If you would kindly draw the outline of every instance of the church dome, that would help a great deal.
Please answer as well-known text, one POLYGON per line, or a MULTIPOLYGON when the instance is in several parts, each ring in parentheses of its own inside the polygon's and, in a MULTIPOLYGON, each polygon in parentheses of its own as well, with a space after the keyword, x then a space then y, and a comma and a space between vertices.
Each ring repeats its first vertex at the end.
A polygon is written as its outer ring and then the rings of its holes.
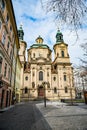
POLYGON ((36 42, 38 44, 42 44, 43 43, 43 39, 39 34, 39 37, 37 37, 36 42))
POLYGON ((37 42, 29 47, 32 48, 42 48, 46 49, 46 48, 50 49, 48 45, 44 44, 43 41, 44 41, 42 37, 40 35, 36 38, 35 42, 37 42))

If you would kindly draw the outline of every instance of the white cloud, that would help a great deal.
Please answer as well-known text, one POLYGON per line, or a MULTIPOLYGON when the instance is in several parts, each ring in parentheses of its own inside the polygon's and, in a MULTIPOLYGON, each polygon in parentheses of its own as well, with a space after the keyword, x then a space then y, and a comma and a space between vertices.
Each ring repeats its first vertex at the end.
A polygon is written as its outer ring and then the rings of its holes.
POLYGON ((12 0, 13 2, 13 4, 18 28, 21 22, 23 23, 24 34, 25 32, 24 40, 27 42, 28 46, 28 47, 34 43, 35 43, 35 40, 40 34, 43 38, 45 43, 46 43, 51 47, 49 48, 53 49, 53 45, 54 45, 56 41, 55 37, 57 30, 58 25, 60 27, 62 32, 64 36, 64 40, 68 45, 71 62, 75 64, 79 64, 79 62, 78 57, 82 57, 83 52, 79 46, 81 44, 87 41, 86 39, 87 29, 85 28, 82 30, 78 30, 79 39, 76 43, 76 36, 75 32, 72 32, 70 33, 69 29, 68 29, 62 25, 60 21, 59 22, 55 24, 55 21, 53 21, 53 14, 49 13, 50 14, 46 14, 46 13, 43 9, 41 5, 41 4, 40 0, 12 0))

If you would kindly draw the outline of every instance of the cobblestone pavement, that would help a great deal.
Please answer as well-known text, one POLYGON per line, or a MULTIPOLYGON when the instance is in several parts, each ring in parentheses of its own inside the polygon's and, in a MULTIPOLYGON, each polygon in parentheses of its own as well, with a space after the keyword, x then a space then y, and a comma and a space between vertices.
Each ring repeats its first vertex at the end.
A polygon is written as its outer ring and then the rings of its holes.
POLYGON ((37 104, 38 109, 40 110, 43 116, 46 120, 50 126, 52 130, 87 130, 87 105, 83 104, 79 104, 76 106, 72 106, 66 105, 62 103, 52 102, 54 103, 50 102, 50 104, 48 101, 47 106, 48 107, 44 108, 43 104, 37 104))
POLYGON ((6 111, 1 113, 0 114, 0 130, 87 130, 87 105, 83 104, 79 104, 78 106, 67 106, 66 104, 55 102, 47 102, 47 106, 45 109, 44 104, 45 103, 37 102, 26 102, 28 103, 24 103, 18 104, 16 105, 11 107, 10 109, 6 109, 6 111))
POLYGON ((31 103, 27 102, 28 103, 24 103, 16 105, 8 110, 4 111, 6 112, 1 112, 0 115, 0 130, 52 130, 49 125, 44 118, 40 112, 35 105, 35 101, 34 104, 32 101, 31 103))

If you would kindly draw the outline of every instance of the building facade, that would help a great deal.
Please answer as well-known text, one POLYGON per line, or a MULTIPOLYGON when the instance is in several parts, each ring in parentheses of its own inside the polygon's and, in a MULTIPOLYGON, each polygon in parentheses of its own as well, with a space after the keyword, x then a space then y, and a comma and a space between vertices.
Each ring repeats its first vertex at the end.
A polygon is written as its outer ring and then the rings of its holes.
POLYGON ((16 72, 16 68, 17 56, 19 54, 17 54, 19 47, 19 39, 18 37, 16 24, 15 19, 13 8, 11 0, 0 0, 0 108, 2 108, 10 106, 12 101, 14 87, 15 87, 16 72))
POLYGON ((40 36, 36 39, 34 44, 30 46, 30 47, 27 51, 27 62, 25 59, 26 46, 27 46, 25 41, 23 41, 24 31, 23 33, 22 25, 19 29, 20 47, 19 54, 20 60, 22 64, 22 68, 21 75, 22 76, 21 85, 22 87, 20 91, 21 92, 20 97, 21 95, 21 101, 26 101, 33 100, 42 99, 45 97, 49 100, 58 100, 75 98, 75 91, 73 81, 73 69, 70 62, 70 58, 68 52, 68 44, 67 44, 64 42, 62 33, 58 29, 56 36, 56 42, 53 47, 54 51, 54 61, 52 61, 52 51, 48 45, 44 43, 44 41, 42 37, 40 36))

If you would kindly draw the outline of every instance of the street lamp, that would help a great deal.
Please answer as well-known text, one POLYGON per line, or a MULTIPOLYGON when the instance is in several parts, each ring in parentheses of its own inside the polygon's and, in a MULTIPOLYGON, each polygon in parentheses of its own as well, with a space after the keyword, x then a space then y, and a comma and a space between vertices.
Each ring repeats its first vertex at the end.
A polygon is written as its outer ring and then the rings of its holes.
POLYGON ((44 107, 46 107, 46 96, 45 85, 48 83, 44 81, 45 82, 42 82, 43 87, 44 85, 44 107))
POLYGON ((71 101, 71 105, 73 105, 73 101, 72 88, 72 74, 69 73, 68 75, 69 77, 69 83, 70 95, 71 101))

